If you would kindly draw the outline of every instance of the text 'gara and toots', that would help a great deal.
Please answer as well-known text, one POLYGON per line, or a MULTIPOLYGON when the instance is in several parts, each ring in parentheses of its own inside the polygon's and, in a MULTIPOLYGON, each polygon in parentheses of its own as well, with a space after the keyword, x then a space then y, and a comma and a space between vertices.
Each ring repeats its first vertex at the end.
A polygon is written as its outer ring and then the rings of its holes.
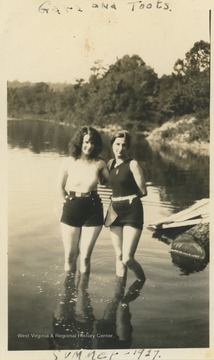
MULTIPOLYGON (((62 14, 63 12, 68 13, 74 12, 78 12, 80 13, 86 11, 87 9, 77 4, 59 5, 51 1, 45 1, 39 6, 38 11, 43 14, 48 14, 53 13, 62 14)), ((126 5, 129 10, 133 12, 135 11, 150 10, 158 10, 171 11, 170 5, 169 3, 158 0, 157 0, 153 2, 144 1, 138 0, 140 1, 135 1, 127 2, 126 5)), ((104 2, 93 2, 90 4, 90 8, 94 9, 113 10, 119 10, 119 4, 116 4, 116 2, 112 3, 104 2)))

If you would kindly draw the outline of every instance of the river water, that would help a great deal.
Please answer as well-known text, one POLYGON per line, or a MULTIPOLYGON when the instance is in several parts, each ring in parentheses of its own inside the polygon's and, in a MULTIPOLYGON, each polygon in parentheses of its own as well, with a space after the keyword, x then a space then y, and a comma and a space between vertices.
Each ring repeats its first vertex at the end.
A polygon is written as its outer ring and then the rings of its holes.
MULTIPOLYGON (((115 283, 115 259, 108 228, 103 228, 95 246, 93 254, 88 289, 84 285, 84 280, 77 285, 71 281, 64 286, 63 259, 63 250, 60 233, 59 220, 54 208, 56 175, 60 164, 67 152, 67 145, 73 131, 72 127, 37 121, 8 121, 8 314, 8 350, 86 349, 137 348, 175 348, 209 348, 209 263, 200 268, 190 268, 172 261, 170 250, 171 241, 168 237, 157 236, 147 228, 148 224, 187 207, 195 201, 209 196, 209 159, 194 156, 187 153, 175 153, 163 151, 154 151, 142 136, 133 134, 132 156, 142 162, 148 186, 148 196, 143 199, 145 218, 145 225, 135 258, 143 265, 147 280, 143 288, 135 299, 131 297, 128 306, 123 308, 115 300, 114 294, 118 287, 115 283), (76 292, 78 301, 76 307, 71 299, 76 292), (56 322, 56 314, 60 314, 62 321, 56 322)), ((111 156, 107 135, 103 134, 105 149, 103 156, 106 160, 111 156)), ((126 292, 134 281, 132 274, 128 273, 126 292)))

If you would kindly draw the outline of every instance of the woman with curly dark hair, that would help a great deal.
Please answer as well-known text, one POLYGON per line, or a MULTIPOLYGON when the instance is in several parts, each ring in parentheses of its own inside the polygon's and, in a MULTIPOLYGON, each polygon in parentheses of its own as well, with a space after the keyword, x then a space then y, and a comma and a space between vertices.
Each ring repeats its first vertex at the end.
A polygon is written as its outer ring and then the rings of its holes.
POLYGON ((98 131, 91 127, 84 127, 75 134, 69 145, 70 151, 70 155, 63 163, 60 173, 59 182, 60 189, 64 200, 61 220, 61 226, 62 238, 64 247, 65 261, 64 269, 72 274, 75 274, 78 255, 80 256, 79 269, 81 273, 90 273, 90 260, 94 245, 102 228, 103 222, 103 209, 101 200, 97 192, 97 187, 99 180, 108 181, 109 174, 106 164, 99 156, 102 150, 102 140, 98 131))

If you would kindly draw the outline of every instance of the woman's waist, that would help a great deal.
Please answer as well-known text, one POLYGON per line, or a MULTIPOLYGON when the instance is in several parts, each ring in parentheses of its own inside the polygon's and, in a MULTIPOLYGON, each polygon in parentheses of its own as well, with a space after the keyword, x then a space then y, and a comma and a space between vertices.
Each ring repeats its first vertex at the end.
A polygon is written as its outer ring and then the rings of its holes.
POLYGON ((138 198, 139 198, 139 195, 135 193, 136 194, 125 195, 119 196, 115 196, 113 195, 111 199, 114 202, 129 201, 131 203, 133 199, 138 198))
POLYGON ((69 196, 76 197, 89 197, 94 195, 98 195, 97 193, 97 189, 89 189, 81 188, 83 189, 78 189, 72 188, 74 189, 66 189, 66 191, 69 196))
POLYGON ((135 183, 134 187, 133 184, 125 184, 125 185, 122 183, 114 184, 116 183, 110 183, 111 189, 112 187, 113 196, 116 197, 121 197, 134 195, 138 195, 139 193, 139 189, 135 183))

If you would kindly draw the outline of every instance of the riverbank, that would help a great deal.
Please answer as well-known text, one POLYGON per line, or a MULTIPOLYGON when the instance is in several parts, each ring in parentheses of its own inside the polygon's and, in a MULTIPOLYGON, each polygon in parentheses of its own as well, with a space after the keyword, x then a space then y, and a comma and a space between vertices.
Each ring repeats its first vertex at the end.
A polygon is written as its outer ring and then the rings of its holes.
MULTIPOLYGON (((207 124, 199 124, 196 118, 192 116, 186 116, 176 121, 172 120, 168 121, 161 126, 154 129, 150 131, 141 131, 136 128, 129 131, 139 134, 145 137, 147 141, 151 144, 153 149, 158 150, 165 148, 170 148, 168 149, 178 151, 181 155, 186 152, 190 152, 196 155, 209 156, 209 141, 203 140, 209 136, 203 134, 208 134, 209 130, 207 124)), ((102 132, 111 134, 123 128, 119 123, 115 123, 113 124, 107 124, 103 127, 94 125, 98 130, 102 132)), ((71 126, 74 130, 78 127, 76 125, 66 122, 59 122, 59 123, 52 119, 37 119, 29 118, 25 119, 17 118, 8 118, 8 120, 40 120, 44 122, 55 123, 62 126, 71 126)), ((206 121, 209 122, 208 118, 206 121)))
POLYGON ((162 147, 165 147, 173 149, 177 149, 181 151, 188 151, 194 154, 205 156, 209 156, 209 142, 204 140, 198 139, 192 140, 192 131, 195 131, 196 126, 198 125, 195 117, 191 116, 185 116, 179 120, 175 122, 176 121, 171 120, 163 124, 162 126, 151 131, 148 136, 146 136, 147 141, 154 147, 152 148, 158 149, 162 147))

